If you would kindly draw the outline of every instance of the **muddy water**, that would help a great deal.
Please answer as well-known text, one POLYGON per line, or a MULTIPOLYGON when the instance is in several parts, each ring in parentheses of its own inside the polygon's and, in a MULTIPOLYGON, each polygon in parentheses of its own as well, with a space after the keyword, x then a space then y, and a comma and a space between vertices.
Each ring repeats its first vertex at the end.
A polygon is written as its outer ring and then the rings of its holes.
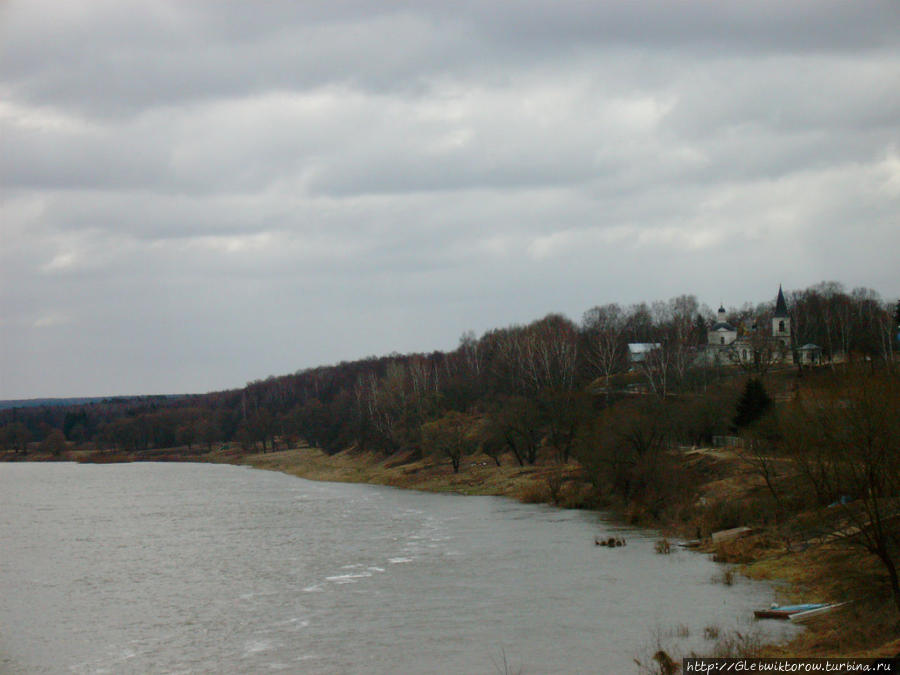
POLYGON ((240 467, 192 464, 75 465, 61 464, 0 464, 0 673, 494 673, 521 669, 529 673, 635 673, 634 658, 645 658, 659 639, 672 650, 710 649, 703 632, 707 625, 748 634, 791 627, 751 622, 752 610, 773 600, 770 587, 741 579, 731 587, 711 581, 724 571, 704 555, 679 551, 664 557, 653 552, 654 533, 613 526, 599 514, 520 504, 498 498, 437 495, 359 485, 320 483, 240 467), (593 545, 596 533, 624 536, 628 546, 612 550, 593 545))

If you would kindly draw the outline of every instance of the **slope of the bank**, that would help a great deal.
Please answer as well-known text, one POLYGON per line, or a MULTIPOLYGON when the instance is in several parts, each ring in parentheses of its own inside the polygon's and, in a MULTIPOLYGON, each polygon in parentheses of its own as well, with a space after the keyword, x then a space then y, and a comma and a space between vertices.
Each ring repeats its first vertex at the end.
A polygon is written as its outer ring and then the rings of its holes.
MULTIPOLYGON (((506 462, 499 466, 490 458, 478 455, 466 458, 457 474, 449 464, 432 457, 418 458, 408 453, 384 457, 371 453, 348 450, 330 456, 315 448, 303 447, 295 449, 243 456, 239 461, 257 468, 279 471, 307 479, 326 481, 368 483, 435 492, 452 492, 461 494, 505 496, 522 501, 537 502, 553 501, 551 490, 559 481, 563 482, 555 501, 568 506, 579 506, 575 502, 581 491, 578 467, 573 464, 563 469, 553 466, 520 466, 506 462)), ((224 461, 233 461, 225 456, 224 461)))

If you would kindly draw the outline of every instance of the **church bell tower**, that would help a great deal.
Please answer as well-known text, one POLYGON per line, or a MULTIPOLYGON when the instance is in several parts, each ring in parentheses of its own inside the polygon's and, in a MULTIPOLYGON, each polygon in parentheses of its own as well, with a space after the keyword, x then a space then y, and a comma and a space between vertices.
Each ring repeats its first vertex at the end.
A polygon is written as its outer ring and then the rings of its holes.
POLYGON ((790 319, 783 293, 781 285, 780 284, 776 304, 775 311, 772 318, 772 337, 780 341, 785 347, 790 348, 791 336, 791 328, 790 319))

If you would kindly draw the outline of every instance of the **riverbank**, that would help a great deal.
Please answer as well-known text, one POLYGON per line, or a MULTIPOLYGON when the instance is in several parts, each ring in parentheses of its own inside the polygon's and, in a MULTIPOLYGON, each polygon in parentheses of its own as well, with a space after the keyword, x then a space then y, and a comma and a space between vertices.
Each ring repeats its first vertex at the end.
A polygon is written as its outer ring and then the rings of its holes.
MULTIPOLYGON (((900 641, 893 612, 864 588, 878 567, 858 552, 828 543, 798 539, 792 522, 763 527, 756 526, 759 496, 765 489, 761 478, 732 451, 720 449, 683 449, 679 460, 690 470, 700 497, 697 502, 666 522, 649 522, 623 504, 598 501, 579 464, 571 462, 562 467, 553 462, 519 466, 511 455, 502 457, 499 467, 491 457, 477 455, 465 457, 457 474, 447 460, 431 455, 421 458, 406 452, 387 456, 351 450, 329 455, 318 449, 305 446, 264 453, 245 453, 235 444, 225 444, 212 450, 176 448, 139 453, 101 453, 72 450, 58 457, 31 452, 27 457, 8 455, 0 459, 43 461, 54 459, 94 462, 191 461, 246 465, 318 481, 368 483, 422 491, 501 496, 529 503, 548 503, 567 508, 601 508, 616 513, 633 524, 652 525, 673 539, 693 539, 699 534, 701 550, 732 566, 728 568, 750 577, 774 582, 784 602, 851 602, 839 611, 819 617, 802 635, 785 645, 761 645, 748 635, 728 646, 731 656, 891 657, 900 652, 900 641), (752 524, 755 528, 745 536, 713 544, 711 535, 730 526, 752 524)), ((733 583, 734 575, 725 574, 724 583, 733 583)))
MULTIPOLYGON (((849 593, 860 593, 856 580, 865 584, 866 574, 877 572, 877 565, 860 554, 840 546, 795 540, 783 533, 792 531, 790 524, 768 528, 757 528, 746 536, 714 545, 710 536, 723 509, 740 510, 743 504, 750 504, 762 486, 760 478, 733 453, 727 450, 692 449, 684 452, 684 462, 695 470, 695 475, 706 477, 699 489, 704 506, 683 522, 654 523, 673 538, 689 538, 700 529, 704 540, 700 550, 729 564, 742 575, 775 583, 783 602, 847 602, 849 593)), ((331 456, 309 446, 295 449, 242 456, 238 463, 286 473, 311 480, 370 483, 408 489, 476 495, 496 495, 527 502, 547 502, 570 508, 606 507, 626 518, 630 515, 621 505, 592 503, 590 485, 584 481, 580 467, 573 462, 561 468, 557 465, 519 466, 506 457, 499 466, 487 456, 468 457, 456 474, 448 463, 432 457, 393 456, 385 458, 369 453, 346 451, 331 456)), ((748 634, 726 646, 734 656, 885 657, 900 654, 900 639, 896 636, 896 621, 890 608, 867 597, 807 624, 807 630, 786 645, 760 645, 748 634)), ((221 461, 235 461, 224 452, 221 461)))
POLYGON ((525 502, 552 502, 551 484, 558 480, 562 482, 556 501, 562 505, 577 506, 579 498, 584 498, 584 488, 581 484, 579 468, 573 464, 562 469, 555 466, 530 465, 522 467, 508 461, 498 466, 490 457, 478 455, 465 458, 456 474, 449 463, 432 457, 418 458, 410 453, 399 453, 386 458, 370 453, 348 450, 331 456, 315 448, 301 447, 294 449, 243 456, 239 462, 262 469, 275 470, 311 480, 367 483, 434 492, 449 492, 468 495, 486 495, 503 496, 525 502))

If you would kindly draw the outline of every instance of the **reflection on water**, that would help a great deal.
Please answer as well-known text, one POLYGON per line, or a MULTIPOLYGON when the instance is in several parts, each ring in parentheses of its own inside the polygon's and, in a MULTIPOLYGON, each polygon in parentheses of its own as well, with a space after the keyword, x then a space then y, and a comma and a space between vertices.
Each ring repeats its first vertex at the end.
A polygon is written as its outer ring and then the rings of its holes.
POLYGON ((654 534, 615 526, 598 514, 519 504, 504 499, 427 494, 361 485, 318 483, 240 467, 193 464, 80 465, 75 464, 0 464, 0 589, 0 669, 28 673, 214 672, 387 673, 496 673, 504 660, 531 673, 634 672, 634 661, 659 637, 683 650, 710 648, 703 636, 705 627, 791 631, 790 626, 752 622, 752 610, 773 601, 769 587, 742 579, 730 587, 711 582, 722 570, 703 555, 679 551, 667 556, 653 553, 654 534), (629 545, 614 550, 593 546, 596 533, 624 536, 629 545))

